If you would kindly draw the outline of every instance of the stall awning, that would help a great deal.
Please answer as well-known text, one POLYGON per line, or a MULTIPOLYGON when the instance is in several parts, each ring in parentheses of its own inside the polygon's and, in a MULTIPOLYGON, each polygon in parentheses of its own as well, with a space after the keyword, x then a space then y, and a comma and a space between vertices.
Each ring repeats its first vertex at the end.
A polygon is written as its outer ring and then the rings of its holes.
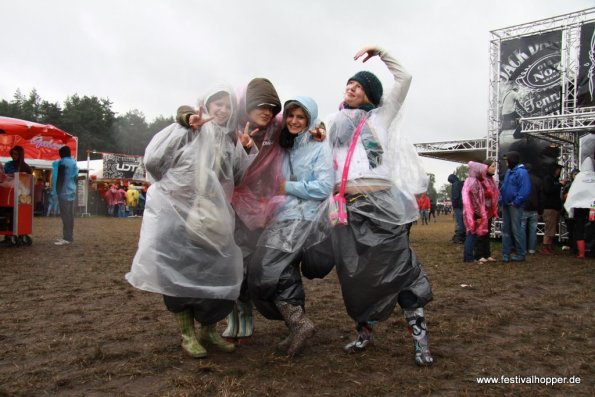
POLYGON ((0 116, 0 157, 10 158, 10 149, 16 145, 23 146, 25 153, 25 160, 27 163, 51 161, 61 158, 58 153, 59 148, 65 145, 70 147, 73 159, 76 159, 78 145, 78 141, 76 137, 50 124, 42 124, 24 120, 0 116))

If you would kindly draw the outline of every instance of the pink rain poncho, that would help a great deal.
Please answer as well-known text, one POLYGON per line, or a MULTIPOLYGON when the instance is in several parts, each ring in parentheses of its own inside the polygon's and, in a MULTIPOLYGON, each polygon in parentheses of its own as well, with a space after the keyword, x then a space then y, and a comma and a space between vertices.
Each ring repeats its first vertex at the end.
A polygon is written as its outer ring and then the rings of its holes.
MULTIPOLYGON (((241 173, 241 178, 236 178, 236 186, 233 193, 232 204, 237 216, 238 222, 235 233, 236 240, 241 247, 245 257, 252 253, 261 231, 273 216, 277 208, 284 203, 285 197, 278 193, 283 179, 281 167, 283 162, 284 151, 279 145, 279 136, 281 129, 282 117, 278 113, 265 128, 260 130, 252 136, 254 144, 249 153, 249 159, 244 162, 245 172, 241 173)), ((237 135, 242 134, 245 126, 248 121, 248 113, 246 109, 246 89, 239 95, 238 106, 238 124, 237 135)), ((269 102, 279 101, 271 83, 265 79, 254 79, 263 83, 267 87, 260 96, 273 96, 269 102)))
POLYGON ((470 161, 468 164, 468 177, 465 181, 462 191, 463 207, 463 219, 468 234, 474 234, 480 236, 485 236, 488 232, 488 216, 485 204, 485 191, 482 182, 485 179, 488 166, 482 163, 470 161))
POLYGON ((491 218, 498 218, 498 210, 499 192, 498 185, 495 179, 490 175, 486 175, 482 181, 481 180, 485 193, 485 203, 488 220, 491 218))

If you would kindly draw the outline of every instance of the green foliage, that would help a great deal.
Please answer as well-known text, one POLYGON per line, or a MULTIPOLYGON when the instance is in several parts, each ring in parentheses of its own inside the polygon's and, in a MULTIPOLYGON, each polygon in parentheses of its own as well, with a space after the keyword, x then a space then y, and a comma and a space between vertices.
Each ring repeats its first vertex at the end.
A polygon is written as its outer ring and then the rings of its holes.
POLYGON ((467 178, 468 172, 468 166, 464 164, 462 164, 455 169, 454 174, 462 181, 467 178))
POLYGON ((447 183, 441 186, 439 193, 438 191, 438 199, 442 201, 446 200, 450 200, 452 188, 452 185, 449 183, 447 183))
MULTIPOLYGON (((437 194, 439 200, 450 200, 452 188, 452 184, 448 183, 444 183, 437 194)), ((460 181, 464 181, 467 177, 468 169, 467 165, 462 164, 456 168, 452 173, 458 177, 460 181)))
POLYGON ((435 202, 438 198, 438 194, 435 188, 435 180, 436 182, 435 174, 429 173, 428 172, 429 180, 428 185, 427 194, 431 201, 435 202))
POLYGON ((112 109, 112 102, 107 98, 100 98, 93 96, 81 96, 75 94, 67 98, 64 102, 63 107, 58 103, 53 103, 43 100, 34 88, 28 95, 23 95, 18 88, 11 101, 0 99, 0 115, 47 124, 51 124, 73 135, 78 137, 78 159, 86 158, 86 150, 142 155, 152 136, 166 126, 174 122, 172 117, 165 118, 160 116, 148 124, 144 115, 140 110, 132 110, 122 116, 117 116, 112 109))
POLYGON ((84 153, 88 150, 108 151, 116 151, 116 146, 113 139, 113 126, 115 119, 115 114, 111 109, 111 102, 107 99, 100 99, 96 97, 83 96, 82 98, 76 94, 67 98, 64 104, 63 117, 63 122, 59 127, 79 138, 79 153, 84 153))

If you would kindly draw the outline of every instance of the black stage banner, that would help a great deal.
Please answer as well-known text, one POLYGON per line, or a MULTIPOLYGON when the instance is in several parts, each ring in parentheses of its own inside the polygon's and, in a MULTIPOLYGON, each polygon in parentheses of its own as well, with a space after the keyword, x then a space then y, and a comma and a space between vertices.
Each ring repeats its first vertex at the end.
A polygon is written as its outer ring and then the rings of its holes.
POLYGON ((577 107, 595 106, 595 22, 591 23, 585 24, 581 27, 580 44, 578 82, 577 93, 577 107))
POLYGON ((546 33, 502 41, 500 51, 500 98, 501 122, 500 131, 516 129, 520 117, 532 117, 553 114, 560 111, 561 95, 561 76, 560 72, 562 31, 553 31, 546 33))
POLYGON ((103 179, 120 179, 145 180, 145 172, 141 156, 137 156, 111 153, 103 153, 103 179))

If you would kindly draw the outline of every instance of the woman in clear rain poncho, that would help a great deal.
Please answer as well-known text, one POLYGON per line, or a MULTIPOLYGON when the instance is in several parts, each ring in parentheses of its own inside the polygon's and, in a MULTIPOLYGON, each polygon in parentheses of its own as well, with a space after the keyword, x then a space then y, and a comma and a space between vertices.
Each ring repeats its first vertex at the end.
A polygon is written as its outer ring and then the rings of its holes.
MULTIPOLYGON (((281 178, 281 161, 283 153, 278 143, 281 129, 281 103, 277 93, 271 82, 264 78, 253 78, 238 99, 238 135, 243 144, 250 148, 249 157, 245 164, 250 164, 237 181, 232 200, 232 205, 236 213, 236 225, 234 236, 237 243, 241 248, 244 259, 244 270, 246 270, 264 227, 271 216, 274 207, 270 200, 278 194, 281 178)), ((226 338, 240 343, 253 334, 253 304, 249 297, 245 278, 240 294, 227 320, 227 326, 222 335, 226 338)))
POLYGON ((236 346, 222 339, 216 331, 216 323, 230 313, 239 294, 243 276, 242 253, 233 240, 234 215, 230 202, 233 185, 233 167, 235 148, 235 123, 232 92, 228 89, 217 89, 205 97, 193 125, 198 129, 187 128, 177 123, 173 124, 156 134, 146 148, 144 160, 149 177, 154 181, 148 190, 138 249, 126 278, 134 287, 147 291, 163 294, 166 308, 175 314, 182 332, 182 347, 192 357, 205 357, 207 352, 203 345, 212 345, 224 351, 233 351, 236 346), (199 339, 195 335, 194 320, 201 324, 199 339), (203 106, 208 113, 208 118, 203 113, 203 106))
POLYGON ((590 217, 590 211, 594 211, 595 205, 595 176, 593 160, 589 157, 585 157, 580 167, 580 171, 576 176, 570 188, 564 204, 564 207, 568 213, 569 218, 573 218, 573 239, 576 243, 578 254, 576 258, 581 259, 585 258, 587 247, 592 247, 592 241, 586 240, 587 234, 584 232, 588 224, 594 222, 590 217))
MULTIPOLYGON (((246 269, 264 226, 271 215, 274 205, 269 205, 269 201, 278 193, 281 175, 281 160, 284 150, 278 145, 281 128, 281 103, 275 88, 269 80, 264 78, 253 78, 241 92, 238 102, 238 116, 237 133, 238 141, 247 149, 242 153, 238 153, 234 178, 236 186, 233 192, 232 204, 236 213, 235 240, 241 248, 244 258, 244 269, 246 269)), ((229 340, 240 343, 253 334, 252 302, 248 295, 246 282, 244 280, 239 297, 227 319, 227 327, 222 335, 229 340)), ((196 122, 195 117, 187 108, 181 107, 178 111, 177 119, 183 125, 190 127, 196 122)))
POLYGON ((331 151, 327 141, 316 141, 309 131, 314 131, 318 112, 316 102, 310 97, 296 97, 284 103, 283 126, 280 137, 280 144, 285 150, 282 166, 282 183, 276 209, 272 219, 266 226, 258 241, 256 249, 248 266, 248 290, 257 309, 268 319, 284 320, 291 334, 277 346, 291 357, 299 352, 305 342, 314 332, 314 324, 304 313, 305 293, 300 274, 300 264, 309 255, 314 256, 313 260, 320 261, 323 257, 308 249, 322 242, 326 235, 316 222, 325 211, 327 199, 332 192, 334 181, 331 151))
POLYGON ((335 163, 335 193, 341 183, 342 172, 355 131, 362 125, 350 165, 345 191, 349 225, 334 228, 332 238, 336 267, 347 312, 356 321, 357 338, 344 347, 347 352, 363 351, 372 340, 372 323, 388 319, 397 303, 403 308, 415 348, 415 360, 418 365, 430 365, 433 361, 429 348, 423 306, 432 299, 431 284, 409 244, 408 225, 418 218, 418 209, 414 195, 426 191, 428 178, 412 145, 407 141, 398 128, 400 111, 409 88, 411 77, 401 64, 380 47, 368 47, 356 53, 355 60, 366 54, 364 61, 378 55, 394 77, 394 86, 384 98, 382 84, 375 75, 367 71, 360 71, 348 80, 341 110, 331 116, 327 125, 335 163))

